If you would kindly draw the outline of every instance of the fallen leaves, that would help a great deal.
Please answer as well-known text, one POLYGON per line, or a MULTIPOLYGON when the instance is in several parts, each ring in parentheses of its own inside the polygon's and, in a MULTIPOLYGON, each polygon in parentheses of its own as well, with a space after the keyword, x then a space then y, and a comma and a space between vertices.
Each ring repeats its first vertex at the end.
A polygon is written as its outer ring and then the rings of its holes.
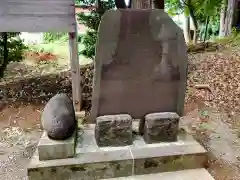
POLYGON ((191 102, 193 98, 198 98, 202 101, 207 105, 217 109, 222 110, 231 114, 235 112, 240 112, 240 53, 237 51, 227 49, 222 52, 206 53, 196 57, 190 56, 189 61, 190 66, 195 66, 195 71, 189 71, 188 78, 188 89, 187 91, 192 93, 187 93, 186 103, 191 102), (209 100, 204 99, 206 96, 207 92, 212 96, 209 100), (206 88, 197 87, 200 84, 207 84, 206 88), (198 58, 197 60, 193 58, 198 58))

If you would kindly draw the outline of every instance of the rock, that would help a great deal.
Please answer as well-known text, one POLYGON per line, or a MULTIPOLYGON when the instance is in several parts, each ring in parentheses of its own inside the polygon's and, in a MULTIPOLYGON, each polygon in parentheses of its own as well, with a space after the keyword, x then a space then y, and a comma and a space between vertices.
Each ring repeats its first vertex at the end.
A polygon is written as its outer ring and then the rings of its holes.
POLYGON ((149 144, 153 143, 166 142, 170 142, 177 141, 178 130, 179 126, 179 118, 178 114, 171 112, 164 112, 162 113, 155 113, 149 114, 145 116, 144 136, 144 138, 145 142, 149 144))
POLYGON ((125 114, 121 114, 119 115, 110 115, 102 116, 98 117, 96 121, 95 132, 95 136, 97 144, 102 147, 107 146, 122 146, 131 145, 133 140, 132 139, 132 119, 130 115, 125 114))
POLYGON ((77 126, 77 120, 76 122, 75 112, 74 108, 73 103, 69 97, 65 94, 61 93, 56 95, 49 100, 44 109, 42 115, 41 120, 43 128, 47 133, 49 137, 50 138, 56 140, 63 140, 69 138, 73 133, 77 126))

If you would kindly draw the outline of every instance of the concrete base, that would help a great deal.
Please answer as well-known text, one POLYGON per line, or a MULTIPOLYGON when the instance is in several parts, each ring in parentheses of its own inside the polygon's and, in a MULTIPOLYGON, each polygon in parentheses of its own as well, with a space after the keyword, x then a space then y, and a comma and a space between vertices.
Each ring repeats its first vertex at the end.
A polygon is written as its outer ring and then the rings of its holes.
POLYGON ((38 152, 39 160, 49 160, 58 159, 73 158, 75 154, 75 147, 76 133, 75 133, 69 138, 65 140, 53 140, 48 137, 46 131, 44 131, 42 136, 39 141, 38 146, 38 152))
POLYGON ((184 132, 178 135, 178 142, 151 144, 146 144, 141 136, 135 135, 133 145, 122 147, 105 147, 101 148, 97 146, 94 136, 94 125, 87 125, 83 130, 78 132, 78 140, 76 148, 76 154, 75 158, 44 161, 39 161, 38 152, 33 156, 29 165, 28 170, 29 180, 69 180, 67 179, 76 180, 91 180, 109 178, 129 176, 155 173, 188 169, 203 168, 207 160, 206 154, 206 150, 188 134, 184 132))
POLYGON ((158 173, 154 174, 142 175, 133 176, 120 178, 112 178, 107 180, 214 180, 214 179, 208 172, 208 171, 202 168, 201 169, 197 169, 185 170, 173 172, 158 173))

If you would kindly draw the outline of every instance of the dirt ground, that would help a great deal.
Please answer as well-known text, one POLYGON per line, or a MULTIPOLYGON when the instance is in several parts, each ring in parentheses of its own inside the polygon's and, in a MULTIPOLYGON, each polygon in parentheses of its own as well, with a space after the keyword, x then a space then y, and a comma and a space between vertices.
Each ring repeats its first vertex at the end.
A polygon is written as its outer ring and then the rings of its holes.
POLYGON ((201 143, 208 151, 209 157, 209 162, 206 167, 212 175, 216 180, 240 180, 240 145, 239 132, 237 128, 233 129, 231 125, 225 121, 227 117, 227 114, 221 113, 213 109, 205 108, 200 109, 196 109, 188 113, 183 117, 181 122, 182 126, 185 126, 189 133, 193 135, 197 141, 201 143))
POLYGON ((32 155, 36 148, 36 146, 41 134, 41 128, 39 122, 39 113, 42 107, 37 107, 28 105, 30 106, 23 106, 18 108, 10 107, 6 107, 1 111, 0 116, 0 180, 23 180, 27 179, 27 173, 26 168, 32 155))

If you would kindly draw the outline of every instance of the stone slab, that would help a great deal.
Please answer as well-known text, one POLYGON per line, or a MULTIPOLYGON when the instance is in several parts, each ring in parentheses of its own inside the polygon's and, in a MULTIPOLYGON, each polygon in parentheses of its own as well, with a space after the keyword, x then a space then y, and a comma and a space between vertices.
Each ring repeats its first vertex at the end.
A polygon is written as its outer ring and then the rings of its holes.
POLYGON ((119 114, 117 115, 108 115, 97 117, 95 131, 95 136, 97 144, 101 147, 114 146, 124 146, 131 145, 133 140, 132 133, 132 118, 130 115, 126 114, 119 114))
POLYGON ((49 138, 46 131, 44 131, 39 141, 37 149, 38 149, 39 160, 44 160, 61 159, 70 158, 74 157, 75 153, 75 152, 76 132, 74 132, 72 136, 69 138, 65 140, 53 140, 49 138))
POLYGON ((185 133, 180 134, 177 142, 152 144, 146 144, 141 136, 135 136, 134 139, 133 144, 129 146, 117 147, 99 147, 96 142, 94 134, 95 125, 91 124, 82 126, 82 130, 78 130, 78 136, 76 146, 76 154, 74 158, 61 159, 44 161, 40 161, 38 152, 36 151, 29 164, 28 171, 29 180, 83 180, 85 179, 92 180, 104 178, 110 178, 128 176, 135 174, 151 173, 169 171, 182 169, 182 167, 194 169, 193 168, 203 167, 206 161, 206 150, 189 135, 185 133), (175 166, 173 166, 172 162, 177 162, 175 166))
MULTIPOLYGON (((198 169, 184 170, 180 171, 170 172, 160 173, 143 175, 139 175, 127 177, 115 178, 108 179, 109 180, 214 180, 214 178, 210 175, 208 171, 202 168, 200 168, 198 169)), ((103 180, 107 180, 107 179, 103 179, 103 180)))
POLYGON ((90 115, 91 122, 96 122, 96 117, 108 114, 120 114, 124 113, 129 114, 135 119, 143 119, 146 114, 157 112, 176 112, 181 116, 183 111, 186 85, 187 71, 187 61, 186 46, 182 30, 176 25, 164 10, 156 9, 149 9, 145 10, 137 9, 127 9, 125 10, 111 10, 105 13, 100 24, 98 41, 96 47, 96 56, 93 86, 92 107, 90 115))
POLYGON ((179 119, 180 117, 174 112, 161 112, 159 113, 152 113, 145 116, 144 135, 143 135, 145 142, 149 144, 153 143, 168 142, 176 141, 177 139, 179 128, 179 119))

